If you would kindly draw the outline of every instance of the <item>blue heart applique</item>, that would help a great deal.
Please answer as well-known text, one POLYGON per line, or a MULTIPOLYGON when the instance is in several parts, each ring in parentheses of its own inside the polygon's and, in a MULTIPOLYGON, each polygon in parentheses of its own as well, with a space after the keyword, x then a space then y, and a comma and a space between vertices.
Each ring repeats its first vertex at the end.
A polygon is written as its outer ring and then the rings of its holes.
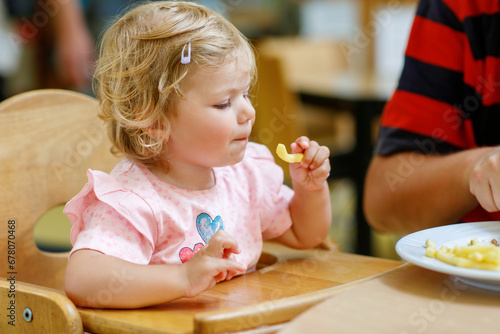
POLYGON ((196 221, 196 225, 198 232, 206 244, 210 240, 213 235, 220 229, 224 228, 222 219, 220 216, 216 216, 213 220, 210 215, 206 213, 202 213, 197 216, 196 221))

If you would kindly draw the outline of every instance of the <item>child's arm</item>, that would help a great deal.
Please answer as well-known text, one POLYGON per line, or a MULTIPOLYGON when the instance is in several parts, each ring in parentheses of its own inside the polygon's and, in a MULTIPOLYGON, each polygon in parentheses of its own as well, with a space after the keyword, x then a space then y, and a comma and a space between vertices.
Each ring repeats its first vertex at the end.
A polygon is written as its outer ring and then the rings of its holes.
POLYGON ((290 173, 292 178, 293 188, 295 193, 290 204, 290 212, 293 223, 289 230, 276 239, 278 241, 288 246, 296 248, 308 248, 315 247, 323 241, 327 234, 331 224, 332 216, 329 190, 327 181, 330 171, 329 157, 330 153, 327 147, 320 146, 315 141, 311 141, 306 137, 300 137, 292 145, 292 151, 295 153, 304 153, 303 162, 290 164, 290 173))
POLYGON ((217 282, 230 279, 237 274, 243 272, 247 269, 235 260, 231 253, 240 253, 236 241, 221 229, 212 238, 190 261, 184 264, 158 265, 142 265, 136 264, 92 250, 79 250, 72 254, 67 267, 65 281, 66 294, 77 306, 100 308, 136 308, 159 304, 183 297, 193 297, 214 286, 217 282))

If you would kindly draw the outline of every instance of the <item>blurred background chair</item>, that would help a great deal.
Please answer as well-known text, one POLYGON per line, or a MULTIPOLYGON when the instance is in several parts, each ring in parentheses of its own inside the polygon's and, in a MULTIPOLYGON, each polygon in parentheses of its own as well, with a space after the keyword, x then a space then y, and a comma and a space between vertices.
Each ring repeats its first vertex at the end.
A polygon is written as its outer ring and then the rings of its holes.
MULTIPOLYGON (((330 149, 332 156, 351 150, 354 144, 354 121, 351 113, 345 110, 305 103, 301 100, 299 84, 306 78, 321 76, 327 80, 345 68, 345 59, 340 55, 336 44, 328 41, 312 41, 300 38, 266 38, 256 43, 258 71, 257 83, 252 94, 255 98, 256 120, 252 132, 252 140, 265 145, 274 153, 278 143, 284 143, 290 152, 290 144, 300 136, 305 135, 330 149)), ((346 251, 352 251, 354 218, 352 212, 355 199, 348 180, 331 179, 330 185, 334 218, 328 241, 335 244, 334 248, 346 251)), ((291 184, 288 164, 278 158, 274 160, 284 169, 285 183, 291 184)), ((339 166, 332 166, 332 170, 338 170, 339 166)))
MULTIPOLYGON (((79 93, 59 90, 38 90, 17 95, 0 103, 0 178, 2 182, 0 190, 0 218, 4 225, 0 232, 0 248, 9 252, 0 258, 0 268, 4 269, 0 276, 4 277, 1 282, 2 302, 4 311, 11 303, 16 302, 17 324, 24 325, 16 328, 35 333, 82 332, 81 320, 75 307, 63 293, 63 281, 68 253, 53 253, 39 250, 34 239, 34 230, 40 218, 50 209, 64 204, 79 192, 87 181, 86 170, 91 168, 109 171, 119 160, 110 153, 110 144, 103 128, 96 116, 98 103, 95 99, 79 93), (32 313, 32 321, 23 320, 23 312, 28 307, 32 313), (8 292, 15 281, 15 296, 8 297, 8 292)), ((69 235, 58 236, 59 228, 54 224, 50 232, 56 236, 69 239, 69 235)))
MULTIPOLYGON (((255 103, 256 115, 255 122, 252 132, 251 140, 266 145, 274 154, 278 143, 283 143, 290 152, 290 144, 294 142, 298 137, 305 134, 305 128, 300 110, 298 97, 292 93, 285 80, 284 70, 281 60, 276 56, 264 54, 260 54, 258 58, 258 81, 255 91, 255 103)), ((276 163, 282 167, 285 175, 285 182, 291 184, 288 164, 280 159, 275 159, 276 163)))
MULTIPOLYGON (((334 106, 324 106, 304 102, 301 98, 301 94, 308 91, 317 94, 331 95, 331 91, 328 86, 336 76, 340 76, 348 67, 347 61, 340 50, 339 44, 330 40, 320 39, 315 40, 299 37, 268 37, 258 41, 256 45, 259 69, 258 74, 258 84, 256 90, 256 100, 257 118, 264 118, 264 124, 269 128, 274 117, 286 114, 287 118, 278 125, 289 126, 291 130, 281 130, 280 126, 274 136, 279 137, 286 131, 290 132, 285 138, 295 140, 292 135, 306 135, 326 146, 335 154, 352 148, 354 137, 354 127, 352 117, 348 111, 340 109, 334 106)), ((256 127, 263 126, 259 119, 256 127)), ((268 139, 259 136, 255 139, 268 139)))

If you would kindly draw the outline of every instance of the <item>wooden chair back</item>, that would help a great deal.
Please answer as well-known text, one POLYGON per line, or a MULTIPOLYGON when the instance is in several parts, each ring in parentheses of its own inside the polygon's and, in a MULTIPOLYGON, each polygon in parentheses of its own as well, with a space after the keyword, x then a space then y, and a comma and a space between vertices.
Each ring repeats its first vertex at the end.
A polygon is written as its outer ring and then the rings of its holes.
POLYGON ((0 323, 0 333, 34 333, 38 334, 53 333, 80 334, 84 332, 82 319, 77 309, 67 297, 60 291, 42 287, 22 282, 13 281, 10 276, 5 279, 0 277, 0 292, 3 296, 0 299, 0 306, 2 310, 2 320, 0 323))
POLYGON ((64 204, 79 192, 87 181, 86 170, 90 168, 109 171, 119 160, 110 153, 111 146, 102 124, 97 117, 98 104, 96 99, 79 93, 61 90, 38 90, 17 95, 0 103, 0 178, 1 182, 0 195, 0 219, 3 223, 3 227, 0 231, 0 248, 9 252, 0 256, 0 268, 9 268, 1 272, 0 277, 15 272, 16 280, 52 288, 63 291, 63 282, 68 253, 49 253, 40 251, 36 246, 33 236, 34 227, 42 215, 53 207, 64 204))

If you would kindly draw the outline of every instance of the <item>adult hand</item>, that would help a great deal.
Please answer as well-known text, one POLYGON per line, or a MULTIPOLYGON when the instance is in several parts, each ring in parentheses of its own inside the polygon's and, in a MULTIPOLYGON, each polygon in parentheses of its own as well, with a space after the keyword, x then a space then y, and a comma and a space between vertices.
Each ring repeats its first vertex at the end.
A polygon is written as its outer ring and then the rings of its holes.
POLYGON ((475 196, 482 207, 489 212, 500 211, 500 146, 489 150, 479 157, 478 161, 474 164, 470 175, 469 184, 471 193, 475 196))

